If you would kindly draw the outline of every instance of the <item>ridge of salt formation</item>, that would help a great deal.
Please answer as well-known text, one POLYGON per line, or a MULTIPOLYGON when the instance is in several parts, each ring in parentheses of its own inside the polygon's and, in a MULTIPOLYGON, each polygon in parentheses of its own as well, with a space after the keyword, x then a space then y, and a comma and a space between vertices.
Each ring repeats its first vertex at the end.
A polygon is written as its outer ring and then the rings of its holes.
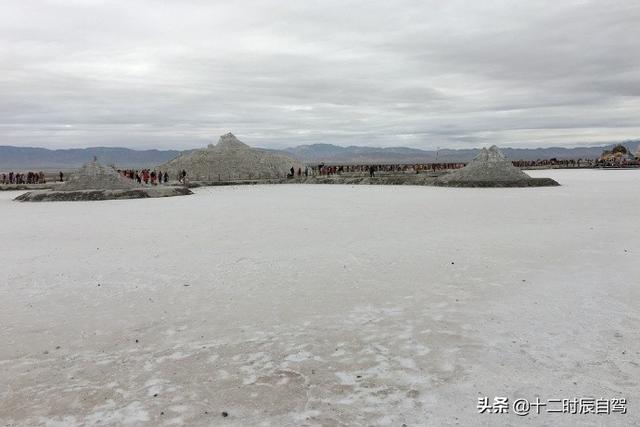
POLYGON ((216 145, 210 144, 204 149, 183 154, 160 166, 159 169, 169 171, 170 175, 174 176, 185 170, 191 180, 261 179, 268 178, 282 178, 286 176, 292 166, 296 170, 305 166, 299 161, 286 155, 271 153, 267 151, 251 147, 239 140, 231 132, 221 136, 216 145))

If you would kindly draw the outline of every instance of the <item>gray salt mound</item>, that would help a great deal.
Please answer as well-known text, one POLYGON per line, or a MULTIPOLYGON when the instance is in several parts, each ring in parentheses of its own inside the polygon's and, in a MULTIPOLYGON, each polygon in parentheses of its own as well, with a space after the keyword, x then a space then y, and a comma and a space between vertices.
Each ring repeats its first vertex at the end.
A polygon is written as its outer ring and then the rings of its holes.
POLYGON ((511 161, 507 159, 499 149, 494 145, 488 149, 483 148, 477 156, 463 168, 453 171, 436 179, 434 184, 441 186, 468 187, 516 187, 539 186, 556 186, 560 184, 549 178, 533 178, 528 175, 513 165, 511 161))
POLYGON ((134 181, 123 176, 112 167, 102 165, 95 158, 86 164, 70 177, 68 181, 56 188, 56 191, 102 190, 122 190, 133 189, 138 187, 134 181))
POLYGON ((160 166, 160 170, 167 170, 173 177, 185 169, 190 180, 207 180, 211 181, 241 179, 270 179, 287 177, 286 176, 292 166, 297 173, 298 168, 304 169, 304 165, 294 158, 284 155, 272 153, 251 147, 238 140, 233 134, 229 133, 220 137, 217 145, 210 144, 206 149, 199 150, 184 154, 160 166))

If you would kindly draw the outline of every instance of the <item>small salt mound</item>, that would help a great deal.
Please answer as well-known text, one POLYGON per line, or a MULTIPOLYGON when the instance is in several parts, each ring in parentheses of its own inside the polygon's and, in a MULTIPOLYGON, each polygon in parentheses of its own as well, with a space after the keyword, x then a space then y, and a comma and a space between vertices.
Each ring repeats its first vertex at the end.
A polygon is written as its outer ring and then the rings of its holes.
POLYGON ((133 180, 124 177, 112 167, 102 165, 95 158, 87 163, 74 174, 70 178, 67 182, 56 188, 56 191, 102 190, 125 190, 132 189, 137 187, 133 180))
POLYGON ((513 165, 511 161, 507 159, 501 151, 494 145, 488 149, 483 148, 477 156, 463 168, 451 172, 441 177, 436 180, 436 185, 455 186, 485 187, 526 186, 536 186, 559 185, 554 180, 546 178, 533 178, 528 175, 513 165))
POLYGON ((159 167, 162 170, 166 170, 174 176, 185 170, 189 178, 193 180, 211 180, 284 178, 293 166, 295 171, 304 167, 302 163, 288 156, 253 148, 240 141, 233 134, 229 133, 220 137, 217 145, 210 144, 206 149, 199 150, 181 155, 159 167))

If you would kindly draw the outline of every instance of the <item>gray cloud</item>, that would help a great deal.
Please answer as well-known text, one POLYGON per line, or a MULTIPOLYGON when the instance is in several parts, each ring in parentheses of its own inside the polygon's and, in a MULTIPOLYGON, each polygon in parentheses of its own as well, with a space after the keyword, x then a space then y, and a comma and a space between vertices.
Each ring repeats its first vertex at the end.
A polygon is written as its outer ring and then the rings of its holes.
POLYGON ((191 149, 231 130, 252 145, 279 147, 318 142, 359 145, 433 147, 467 147, 495 143, 516 147, 590 144, 640 136, 640 30, 640 3, 631 0, 593 1, 425 1, 401 0, 386 2, 324 0, 297 2, 254 0, 236 2, 123 0, 4 0, 0 28, 0 145, 63 147, 100 145, 191 149))

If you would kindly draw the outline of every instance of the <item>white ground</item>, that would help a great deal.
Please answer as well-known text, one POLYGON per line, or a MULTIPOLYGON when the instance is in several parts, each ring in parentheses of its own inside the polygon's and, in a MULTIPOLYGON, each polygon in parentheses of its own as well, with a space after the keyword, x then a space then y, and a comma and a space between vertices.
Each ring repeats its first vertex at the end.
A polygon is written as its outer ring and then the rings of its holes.
POLYGON ((188 197, 100 202, 18 203, 10 200, 19 193, 0 193, 0 425, 385 425, 570 424, 640 425, 640 171, 538 171, 531 175, 553 177, 564 185, 558 188, 470 189, 426 187, 286 185, 205 188, 188 197), (539 414, 529 416, 478 414, 477 401, 481 396, 539 399, 594 397, 628 399, 628 414, 590 415, 539 414))

